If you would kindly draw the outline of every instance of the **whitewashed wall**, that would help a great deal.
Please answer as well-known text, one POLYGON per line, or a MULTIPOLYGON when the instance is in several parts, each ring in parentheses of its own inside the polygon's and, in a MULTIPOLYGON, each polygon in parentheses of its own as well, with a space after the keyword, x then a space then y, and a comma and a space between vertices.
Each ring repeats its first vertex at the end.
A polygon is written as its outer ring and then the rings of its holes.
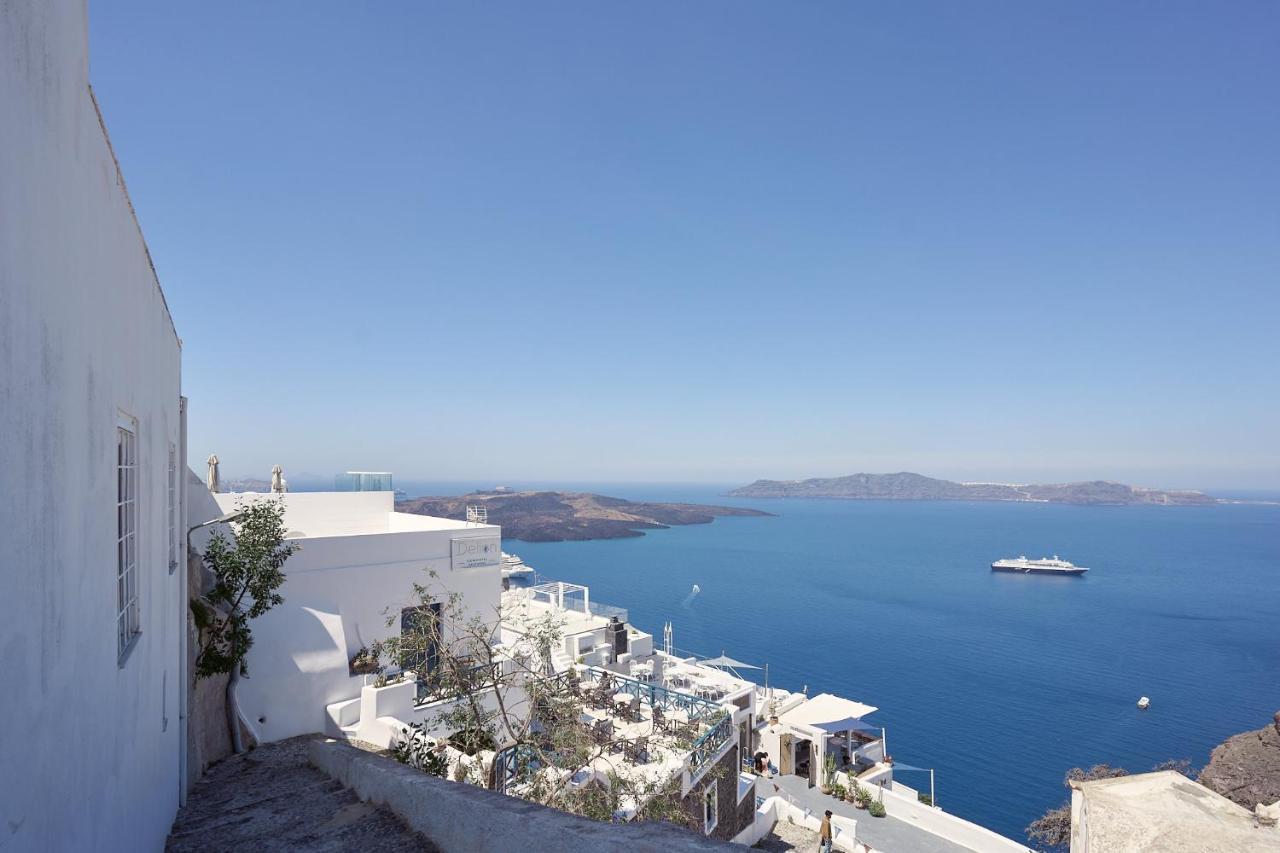
POLYGON ((0 669, 9 688, 0 740, 0 844, 7 850, 161 850, 179 801, 180 767, 181 632, 186 572, 168 572, 167 477, 169 444, 181 447, 179 342, 88 85, 87 26, 85 0, 0 0, 0 436, 0 594, 5 605, 0 627, 0 669), (116 659, 116 433, 118 410, 138 419, 141 637, 122 666, 116 659))
POLYGON ((914 791, 895 782, 893 787, 899 790, 887 788, 874 790, 880 795, 888 813, 979 853, 1031 853, 1030 849, 1008 838, 937 808, 920 803, 914 791))
MULTIPOLYGON (((460 527, 456 522, 443 529, 308 537, 296 540, 302 547, 284 565, 286 580, 280 591, 285 602, 251 623, 255 643, 247 658, 249 678, 241 681, 238 694, 244 714, 262 740, 271 741, 305 733, 325 731, 327 705, 360 696, 363 678, 349 675, 349 660, 360 648, 400 631, 385 625, 385 610, 415 605, 413 582, 460 594, 476 613, 495 620, 501 592, 500 567, 451 570, 451 540, 456 537, 493 537, 501 533, 498 527, 460 527), (431 569, 438 575, 434 581, 426 574, 431 569)), ((287 528, 313 533, 332 515, 333 502, 385 494, 389 510, 390 493, 292 493, 285 495, 287 528)), ((232 510, 241 500, 262 500, 265 495, 216 495, 224 511, 232 510)), ((358 506, 353 508, 340 529, 363 529, 354 520, 358 506)), ((387 528, 412 525, 413 519, 387 519, 387 528)))

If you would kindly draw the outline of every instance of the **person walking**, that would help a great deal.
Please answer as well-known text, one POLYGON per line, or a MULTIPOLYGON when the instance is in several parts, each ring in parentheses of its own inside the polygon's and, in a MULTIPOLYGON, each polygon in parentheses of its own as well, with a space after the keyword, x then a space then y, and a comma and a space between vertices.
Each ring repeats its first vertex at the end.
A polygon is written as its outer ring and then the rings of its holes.
POLYGON ((831 822, 832 814, 831 810, 826 810, 820 828, 820 838, 819 853, 831 853, 833 842, 833 835, 831 822))

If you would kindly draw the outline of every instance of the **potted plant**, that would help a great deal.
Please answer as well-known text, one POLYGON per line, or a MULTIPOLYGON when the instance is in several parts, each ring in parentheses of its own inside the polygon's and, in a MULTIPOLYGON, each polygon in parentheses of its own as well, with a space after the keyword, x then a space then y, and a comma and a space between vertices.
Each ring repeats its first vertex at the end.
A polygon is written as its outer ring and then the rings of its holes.
POLYGON ((838 800, 844 800, 848 791, 845 786, 837 782, 832 788, 831 794, 838 800))
POLYGON ((836 763, 834 755, 827 754, 824 761, 821 789, 824 794, 828 794, 832 793, 835 783, 836 763))
POLYGON ((380 673, 382 668, 376 654, 372 653, 368 647, 362 647, 350 661, 350 670, 353 675, 370 675, 380 673))
POLYGON ((859 784, 856 786, 855 801, 857 807, 861 809, 867 809, 872 800, 872 796, 869 789, 859 784))
POLYGON ((883 803, 879 801, 871 801, 867 808, 869 814, 873 817, 885 817, 886 813, 886 809, 883 803))

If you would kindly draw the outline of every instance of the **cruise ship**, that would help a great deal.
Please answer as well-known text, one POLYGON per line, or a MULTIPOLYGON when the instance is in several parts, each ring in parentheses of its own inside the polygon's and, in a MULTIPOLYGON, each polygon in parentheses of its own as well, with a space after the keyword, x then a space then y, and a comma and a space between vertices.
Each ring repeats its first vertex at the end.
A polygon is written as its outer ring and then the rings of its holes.
POLYGON ((507 579, 514 577, 530 577, 534 574, 534 570, 523 562, 519 556, 503 552, 502 556, 501 577, 507 579))
POLYGON ((1070 562, 1060 559, 1056 554, 1051 558, 1029 559, 1024 555, 1014 559, 1002 559, 992 563, 991 567, 993 571, 1000 571, 1024 573, 1035 573, 1061 575, 1083 575, 1089 569, 1076 566, 1070 562))

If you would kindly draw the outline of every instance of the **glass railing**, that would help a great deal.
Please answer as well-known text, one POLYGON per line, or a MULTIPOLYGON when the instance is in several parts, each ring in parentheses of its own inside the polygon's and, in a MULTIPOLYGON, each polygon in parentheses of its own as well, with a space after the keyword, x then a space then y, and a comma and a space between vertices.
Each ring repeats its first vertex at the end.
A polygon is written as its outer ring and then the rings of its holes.
POLYGON ((595 602, 588 602, 589 612, 593 615, 606 618, 617 617, 618 621, 626 624, 629 620, 629 612, 627 609, 599 603, 595 602))

